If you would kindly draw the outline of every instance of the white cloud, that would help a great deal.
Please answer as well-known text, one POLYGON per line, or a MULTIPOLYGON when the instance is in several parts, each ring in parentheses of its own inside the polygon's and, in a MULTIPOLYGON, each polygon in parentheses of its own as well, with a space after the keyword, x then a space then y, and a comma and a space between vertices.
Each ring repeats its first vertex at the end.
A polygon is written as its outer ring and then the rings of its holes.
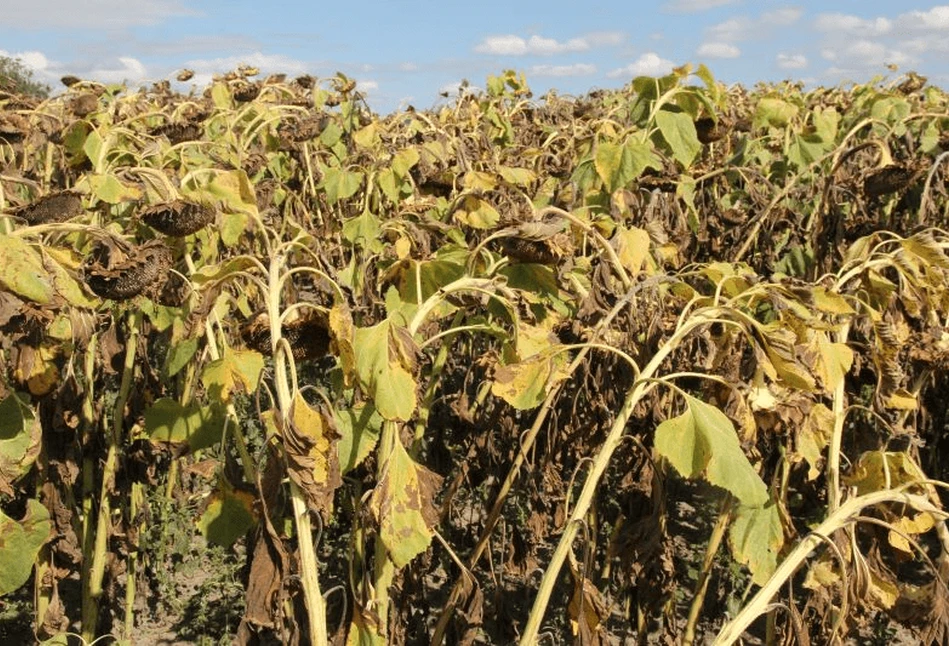
POLYGON ((361 92, 366 93, 378 90, 379 86, 378 82, 374 80, 358 80, 356 86, 357 90, 361 92))
POLYGON ((489 36, 475 47, 475 51, 482 54, 503 55, 512 55, 516 56, 532 54, 537 55, 548 55, 584 51, 590 48, 589 42, 582 38, 574 38, 564 42, 560 42, 556 40, 535 35, 526 40, 518 35, 489 36))
POLYGON ((118 66, 100 67, 91 70, 83 75, 90 79, 104 83, 121 83, 125 81, 132 83, 140 82, 147 78, 147 74, 146 67, 137 58, 126 56, 117 58, 118 66))
POLYGON ((937 53, 942 54, 949 52, 949 40, 942 37, 919 37, 901 41, 902 48, 907 51, 920 56, 937 53))
POLYGON ((882 17, 871 19, 865 19, 851 15, 839 13, 819 14, 815 22, 815 26, 819 31, 858 35, 865 38, 885 35, 892 30, 893 24, 889 19, 882 17))
POLYGON ((595 74, 597 70, 596 65, 588 64, 578 63, 570 65, 536 65, 531 68, 529 72, 529 76, 550 76, 554 77, 575 76, 586 76, 595 74))
POLYGON ((656 52, 648 52, 643 54, 634 62, 622 68, 614 70, 608 73, 607 76, 612 78, 619 77, 653 76, 663 75, 670 72, 675 65, 672 61, 661 58, 656 52))
POLYGON ((398 69, 403 72, 414 72, 419 70, 418 65, 414 63, 410 62, 404 62, 399 64, 398 69))
POLYGON ((703 11, 714 8, 728 5, 735 4, 740 0, 671 0, 665 4, 665 9, 676 12, 689 13, 703 11))
POLYGON ((776 58, 777 65, 780 69, 791 70, 803 69, 807 67, 808 63, 806 56, 802 54, 793 54, 779 53, 776 58))
POLYGON ((740 16, 715 24, 706 31, 711 42, 717 42, 730 43, 766 37, 774 28, 790 26, 799 20, 804 11, 798 8, 785 8, 763 13, 758 17, 740 16))
POLYGON ((880 42, 863 39, 855 39, 833 47, 826 47, 821 50, 821 56, 825 59, 836 63, 835 69, 880 72, 884 65, 893 64, 901 66, 912 65, 916 63, 916 58, 899 49, 891 48, 880 42))
POLYGON ((70 29, 89 29, 106 30, 161 23, 172 17, 187 15, 200 15, 195 11, 188 8, 179 0, 100 0, 78 3, 73 0, 31 0, 18 2, 5 2, 3 9, 3 23, 5 28, 51 29, 63 28, 70 29))
POLYGON ((208 59, 194 59, 186 62, 179 66, 195 70, 195 76, 189 83, 201 87, 209 84, 214 75, 221 74, 234 70, 241 65, 249 65, 258 68, 262 74, 285 73, 291 76, 306 74, 311 72, 310 67, 305 62, 282 55, 276 55, 266 54, 259 51, 246 55, 238 55, 208 59))
POLYGON ((914 10, 900 15, 897 19, 897 23, 901 29, 916 30, 945 30, 949 29, 949 5, 940 5, 932 8, 927 11, 914 10))
POLYGON ((708 58, 722 58, 720 59, 736 58, 740 56, 741 50, 734 45, 728 43, 718 42, 709 42, 701 45, 696 52, 699 57, 708 58))

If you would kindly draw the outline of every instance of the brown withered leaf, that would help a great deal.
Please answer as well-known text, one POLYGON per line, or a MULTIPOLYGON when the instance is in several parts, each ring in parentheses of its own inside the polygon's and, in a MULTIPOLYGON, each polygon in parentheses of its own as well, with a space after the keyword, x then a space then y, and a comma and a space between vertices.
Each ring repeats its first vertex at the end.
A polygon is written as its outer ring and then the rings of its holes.
POLYGON ((476 579, 464 571, 461 581, 458 607, 459 611, 453 615, 453 622, 456 635, 453 642, 461 646, 470 646, 476 642, 483 624, 484 604, 484 595, 476 579))
POLYGON ((334 492, 342 483, 336 444, 340 436, 332 416, 322 404, 315 409, 297 392, 291 405, 289 424, 284 424, 282 431, 290 478, 305 492, 310 508, 330 513, 332 509, 334 492))
POLYGON ((581 646, 599 646, 609 643, 607 636, 603 628, 603 622, 609 617, 609 609, 600 592, 591 582, 579 572, 574 571, 574 590, 568 606, 571 627, 581 646))

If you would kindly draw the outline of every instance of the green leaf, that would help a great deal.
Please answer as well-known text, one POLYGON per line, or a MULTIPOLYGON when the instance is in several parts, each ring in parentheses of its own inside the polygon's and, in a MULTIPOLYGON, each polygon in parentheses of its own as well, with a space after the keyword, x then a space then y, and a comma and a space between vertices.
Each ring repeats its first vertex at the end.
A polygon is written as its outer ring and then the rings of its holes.
POLYGON ((40 451, 42 435, 41 425, 32 408, 18 394, 9 394, 0 404, 0 494, 12 497, 14 494, 13 483, 28 472, 38 456, 40 451))
POLYGON ((495 210, 493 206, 486 201, 474 195, 467 195, 453 214, 455 220, 476 229, 490 229, 497 225, 500 219, 499 213, 495 210))
POLYGON ((330 205, 334 205, 339 201, 353 196, 359 189, 363 180, 363 173, 360 172, 350 171, 334 167, 323 167, 323 179, 320 185, 325 191, 327 199, 330 205))
POLYGON ((555 268, 549 266, 533 263, 516 263, 501 268, 498 273, 508 278, 508 287, 525 292, 525 297, 529 300, 536 302, 538 298, 531 298, 535 295, 544 298, 556 298, 560 295, 555 268))
POLYGON ((399 151, 393 156, 390 167, 396 176, 403 179, 407 177, 411 168, 418 164, 420 157, 418 150, 414 148, 407 148, 399 151))
POLYGON ((203 371, 201 379, 210 396, 217 401, 227 402, 234 390, 240 388, 249 394, 256 390, 264 364, 264 360, 261 354, 252 350, 228 349, 223 357, 208 364, 203 371))
POLYGON ((373 491, 369 501, 369 507, 380 528, 380 537, 395 567, 402 568, 427 548, 433 535, 432 529, 437 521, 438 515, 435 498, 442 481, 441 477, 413 461, 397 439, 389 457, 383 477, 373 491))
POLYGON ((253 511, 255 503, 255 496, 247 492, 236 490, 224 483, 221 488, 212 493, 206 507, 196 522, 198 528, 201 533, 209 542, 228 547, 245 535, 250 528, 257 522, 253 511))
POLYGON ((702 147, 698 139, 693 120, 689 115, 683 112, 675 112, 661 108, 656 115, 656 122, 664 139, 672 151, 673 156, 684 168, 688 169, 702 147))
POLYGON ((650 143, 641 141, 631 137, 623 145, 607 142, 601 142, 597 147, 594 165, 597 173, 604 183, 610 193, 626 186, 634 179, 640 176, 645 168, 650 167, 657 169, 661 168, 661 164, 650 143))
POLYGON ((871 108, 871 117, 886 123, 892 125, 906 118, 910 113, 912 109, 910 103, 905 99, 901 97, 885 97, 874 102, 871 108))
POLYGON ((320 142, 327 148, 331 148, 339 142, 343 134, 343 130, 339 124, 334 120, 328 122, 320 134, 320 142))
POLYGON ((241 213, 254 216, 258 213, 256 195, 252 184, 243 170, 217 170, 212 173, 205 173, 191 177, 182 187, 182 193, 186 196, 201 202, 211 202, 220 201, 223 213, 241 213))
POLYGON ((22 521, 17 522, 0 511, 0 575, 0 596, 8 594, 18 589, 28 580, 38 553, 51 535, 52 525, 48 511, 40 502, 30 499, 27 503, 26 513, 22 521))
POLYGON ((211 94, 212 100, 216 108, 220 110, 227 110, 233 108, 233 101, 231 92, 227 83, 222 81, 214 83, 211 89, 211 94))
POLYGON ((196 285, 202 285, 212 281, 221 280, 257 266, 250 256, 238 256, 216 264, 201 266, 191 277, 192 282, 196 285))
POLYGON ((497 367, 491 389, 492 394, 503 399, 516 409, 529 411, 542 403, 550 390, 566 376, 555 372, 550 356, 536 355, 526 360, 497 367))
POLYGON ((125 185, 115 176, 111 174, 99 174, 88 176, 88 181, 93 194, 101 201, 111 204, 118 204, 124 202, 138 200, 141 196, 141 191, 134 187, 125 185))
POLYGON ((766 505, 756 507, 740 506, 729 531, 729 544, 735 560, 748 566, 753 576, 753 583, 760 586, 765 584, 776 568, 778 556, 784 544, 784 536, 780 512, 776 504, 770 502, 766 505))
POLYGON ((0 282, 7 290, 38 303, 45 304, 51 300, 54 294, 54 288, 46 271, 41 257, 37 251, 30 245, 19 237, 0 234, 0 282))
POLYGON ((172 344, 166 356, 164 367, 166 377, 172 377, 177 374, 189 363, 196 353, 199 345, 199 338, 185 338, 172 344))
POLYGON ((418 262, 413 262, 401 275, 399 282, 399 293, 405 301, 417 304, 420 303, 419 299, 418 288, 421 287, 421 301, 425 300, 441 288, 462 277, 465 271, 464 264, 449 254, 443 253, 445 249, 434 259, 418 262))
POLYGON ((742 450, 734 427, 728 417, 716 408, 688 395, 684 395, 688 407, 682 415, 662 422, 656 430, 655 445, 658 452, 667 459, 680 474, 688 478, 704 477, 709 482, 730 492, 744 505, 761 506, 768 500, 768 488, 755 471, 742 450))
POLYGON ((795 105, 787 102, 781 99, 765 97, 760 99, 756 108, 754 118, 754 123, 756 127, 766 125, 779 128, 786 127, 797 115, 800 109, 795 105))
POLYGON ((356 131, 353 135, 353 140, 359 148, 370 149, 382 143, 379 133, 379 128, 377 122, 373 122, 356 131))
POLYGON ((416 383, 413 377, 401 363, 395 344, 400 342, 394 339, 395 327, 388 319, 374 326, 355 329, 354 342, 357 376, 361 384, 371 394, 376 408, 383 418, 390 420, 409 421, 417 406, 416 383))
POLYGON ((376 182, 382 192, 392 203, 397 204, 401 197, 401 181, 396 175, 392 168, 384 168, 376 175, 376 182))
POLYGON ((91 130, 86 137, 82 146, 82 149, 85 154, 87 159, 96 167, 100 162, 100 157, 103 145, 103 140, 96 130, 91 130))
POLYGON ((186 406, 173 399, 167 398, 160 398, 144 412, 145 428, 151 441, 156 443, 165 442, 180 444, 187 443, 191 450, 195 451, 219 444, 223 436, 226 420, 226 414, 219 404, 205 406, 195 403, 186 406))
POLYGON ((234 247, 238 243, 248 224, 249 218, 246 214, 237 212, 223 213, 220 219, 220 228, 221 242, 228 247, 234 247))
POLYGON ((537 179, 537 175, 532 170, 525 168, 513 167, 498 165, 497 169, 502 179, 507 183, 515 186, 526 187, 533 183, 537 179))
POLYGON ((337 445, 341 471, 344 474, 359 466, 370 454, 376 445, 381 434, 383 419, 371 404, 358 404, 348 409, 333 411, 337 428, 341 436, 337 445))
POLYGON ((818 350, 818 359, 814 371, 819 375, 824 386, 829 391, 834 391, 842 382, 852 366, 854 357, 853 351, 844 343, 831 342, 823 332, 816 332, 815 337, 818 350))
POLYGON ((343 238, 352 244, 360 246, 376 254, 384 249, 382 243, 378 238, 381 231, 381 224, 379 218, 366 208, 360 215, 344 221, 342 228, 343 238))
POLYGON ((833 144, 836 140, 840 118, 840 115, 834 107, 817 108, 812 114, 813 123, 816 133, 822 141, 828 144, 833 144))

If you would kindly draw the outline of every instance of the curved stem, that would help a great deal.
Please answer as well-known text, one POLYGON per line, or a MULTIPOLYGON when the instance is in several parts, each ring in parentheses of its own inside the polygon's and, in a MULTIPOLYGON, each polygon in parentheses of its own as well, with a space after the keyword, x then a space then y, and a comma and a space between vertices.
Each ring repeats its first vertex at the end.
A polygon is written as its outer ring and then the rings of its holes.
POLYGON ((697 312, 664 343, 641 372, 641 376, 631 387, 617 416, 594 461, 574 509, 568 520, 564 531, 541 581, 533 606, 519 643, 523 646, 533 646, 536 642, 541 623, 561 569, 572 547, 573 541, 596 495, 600 481, 615 451, 621 443, 629 418, 648 390, 650 383, 669 354, 697 327, 715 320, 713 311, 706 310, 697 312))
POLYGON ((892 502, 905 504, 919 511, 929 512, 938 518, 944 518, 946 514, 931 503, 926 497, 907 493, 902 490, 882 490, 853 498, 845 502, 832 513, 797 545, 780 564, 774 573, 737 615, 723 626, 715 641, 713 646, 721 646, 733 644, 739 640, 744 632, 759 615, 766 611, 771 599, 818 545, 829 540, 832 534, 856 521, 862 510, 878 504, 892 502))

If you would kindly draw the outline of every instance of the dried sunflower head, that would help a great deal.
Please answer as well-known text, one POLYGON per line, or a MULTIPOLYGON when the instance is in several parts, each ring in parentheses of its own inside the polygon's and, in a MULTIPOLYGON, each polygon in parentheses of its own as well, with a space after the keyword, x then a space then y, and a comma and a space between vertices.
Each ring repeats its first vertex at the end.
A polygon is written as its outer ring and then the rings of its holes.
POLYGON ((80 194, 69 190, 51 193, 25 206, 21 207, 16 211, 16 215, 24 219, 31 225, 53 222, 60 222, 68 220, 82 213, 83 209, 80 194))
POLYGON ((215 208, 211 205, 206 203, 180 199, 152 205, 144 209, 140 214, 141 219, 151 227, 166 235, 174 237, 181 237, 192 234, 213 222, 216 214, 215 208))
POLYGON ((86 261, 84 268, 85 282, 94 293, 103 298, 120 301, 128 300, 144 292, 165 278, 172 264, 171 251, 163 242, 156 240, 137 246, 130 246, 113 241, 100 244, 86 261))

